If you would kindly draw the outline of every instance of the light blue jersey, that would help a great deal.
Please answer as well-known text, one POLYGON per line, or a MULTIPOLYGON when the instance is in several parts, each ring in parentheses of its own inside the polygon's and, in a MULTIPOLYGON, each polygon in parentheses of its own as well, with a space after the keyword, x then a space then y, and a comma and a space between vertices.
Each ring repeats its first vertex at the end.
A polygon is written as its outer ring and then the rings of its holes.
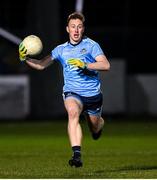
POLYGON ((63 92, 73 92, 78 94, 82 96, 91 97, 89 96, 94 96, 100 93, 100 80, 98 75, 98 71, 92 70, 88 70, 82 71, 78 68, 68 64, 67 61, 70 59, 79 59, 85 62, 86 63, 91 63, 96 62, 95 57, 96 59, 96 56, 104 54, 98 43, 86 37, 82 39, 82 40, 79 44, 75 45, 73 45, 68 42, 65 43, 60 45, 53 49, 51 53, 52 59, 54 59, 62 64, 63 68, 64 81, 63 92))

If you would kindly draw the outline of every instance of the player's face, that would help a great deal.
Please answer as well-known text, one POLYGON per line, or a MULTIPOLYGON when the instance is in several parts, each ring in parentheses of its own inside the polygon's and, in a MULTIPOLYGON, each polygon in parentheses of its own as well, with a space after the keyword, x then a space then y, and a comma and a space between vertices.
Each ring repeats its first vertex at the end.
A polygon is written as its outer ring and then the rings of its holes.
POLYGON ((81 41, 84 30, 84 26, 82 21, 79 19, 71 19, 69 22, 68 27, 67 25, 66 29, 69 34, 69 37, 70 41, 72 44, 76 44, 80 42, 81 41))

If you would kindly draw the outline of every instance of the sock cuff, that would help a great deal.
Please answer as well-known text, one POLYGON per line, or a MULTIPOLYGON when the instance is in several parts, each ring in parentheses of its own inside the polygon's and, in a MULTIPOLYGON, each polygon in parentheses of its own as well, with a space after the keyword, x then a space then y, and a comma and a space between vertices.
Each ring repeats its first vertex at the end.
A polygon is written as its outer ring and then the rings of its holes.
POLYGON ((81 146, 72 146, 72 149, 75 153, 76 151, 79 152, 81 151, 81 146))

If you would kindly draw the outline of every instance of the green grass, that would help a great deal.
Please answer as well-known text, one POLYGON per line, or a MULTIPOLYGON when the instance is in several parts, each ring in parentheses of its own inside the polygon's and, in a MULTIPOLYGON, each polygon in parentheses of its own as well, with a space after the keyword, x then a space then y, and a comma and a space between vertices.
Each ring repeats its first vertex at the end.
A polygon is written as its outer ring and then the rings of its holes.
POLYGON ((92 140, 86 123, 81 122, 83 129, 84 136, 82 150, 82 156, 84 164, 83 168, 71 168, 67 163, 72 154, 66 130, 66 121, 29 122, 3 123, 0 124, 0 178, 30 178, 72 178, 70 179, 79 178, 89 179, 96 178, 142 178, 157 178, 157 121, 152 122, 148 120, 143 122, 113 120, 108 122, 105 127, 103 132, 103 136, 97 141, 92 140))

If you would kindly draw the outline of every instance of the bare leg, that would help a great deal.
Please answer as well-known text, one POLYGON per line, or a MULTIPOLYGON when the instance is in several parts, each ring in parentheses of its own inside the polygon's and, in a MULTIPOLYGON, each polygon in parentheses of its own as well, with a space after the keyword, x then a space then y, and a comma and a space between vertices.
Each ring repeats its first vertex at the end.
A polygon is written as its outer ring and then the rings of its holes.
POLYGON ((81 127, 79 123, 79 118, 82 111, 82 105, 80 101, 73 97, 69 97, 65 99, 64 104, 65 102, 65 107, 68 113, 68 132, 69 138, 73 152, 73 156, 72 157, 69 161, 69 165, 71 166, 80 167, 83 165, 81 159, 81 149, 82 135, 82 131, 81 127))
POLYGON ((73 146, 81 146, 82 136, 82 131, 81 127, 79 123, 79 117, 82 111, 82 105, 80 101, 75 98, 71 97, 68 97, 64 102, 66 110, 67 110, 68 116, 68 131, 69 139, 72 147, 73 146))
POLYGON ((98 139, 100 137, 102 129, 103 129, 104 123, 104 119, 102 117, 91 115, 86 114, 86 118, 88 122, 88 125, 94 139, 98 139))

